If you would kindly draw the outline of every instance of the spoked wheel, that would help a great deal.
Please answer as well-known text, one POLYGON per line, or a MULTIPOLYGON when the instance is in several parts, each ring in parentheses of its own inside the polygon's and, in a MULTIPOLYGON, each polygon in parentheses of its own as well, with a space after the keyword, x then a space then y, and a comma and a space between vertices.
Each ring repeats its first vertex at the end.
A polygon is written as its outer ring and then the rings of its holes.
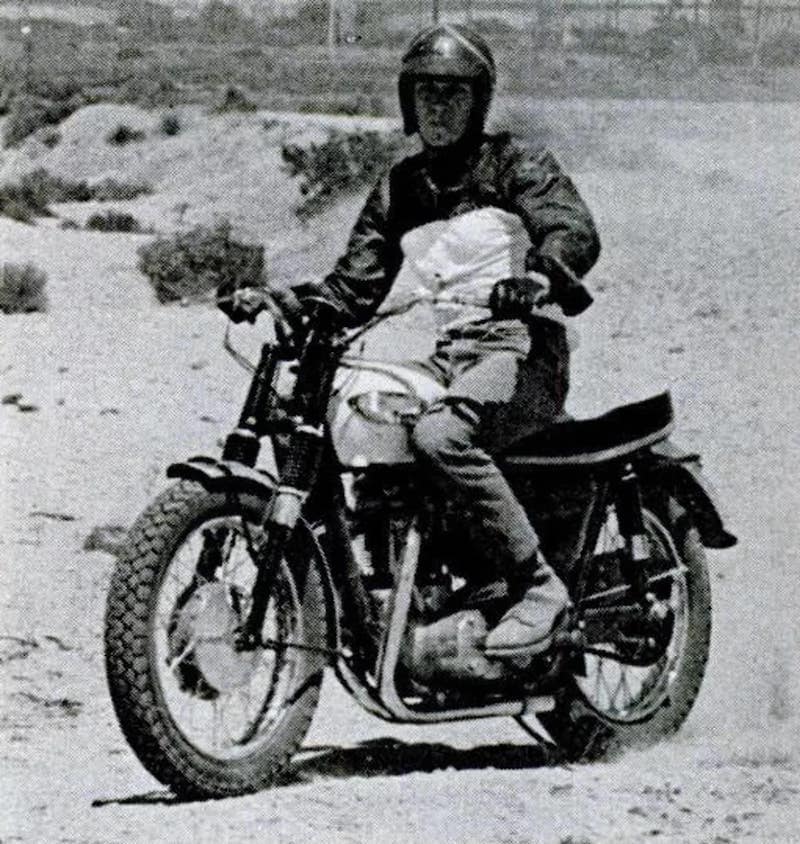
POLYGON ((274 781, 284 770, 308 729, 318 698, 326 637, 325 607, 317 570, 308 560, 285 558, 274 576, 260 646, 242 650, 236 632, 250 610, 256 570, 254 556, 266 537, 258 524, 260 502, 244 497, 238 512, 223 496, 211 495, 196 484, 181 482, 167 490, 143 513, 131 531, 112 580, 106 618, 106 663, 111 695, 124 734, 146 769, 180 794, 224 796, 254 791, 274 781))
MULTIPOLYGON (((709 651, 711 624, 710 586, 705 556, 698 534, 682 508, 671 499, 662 515, 646 509, 644 515, 649 557, 644 566, 649 588, 657 602, 657 615, 645 624, 636 621, 622 622, 608 642, 591 643, 602 655, 588 653, 583 657, 585 670, 575 675, 554 711, 541 717, 543 724, 571 758, 595 758, 624 746, 647 745, 677 730, 689 714, 702 682, 709 651)), ((612 606, 620 590, 620 575, 608 561, 622 558, 618 551, 624 544, 612 509, 599 535, 595 551, 596 577, 584 602, 587 607, 612 606)), ((624 603, 630 603, 630 598, 618 598, 624 603)))

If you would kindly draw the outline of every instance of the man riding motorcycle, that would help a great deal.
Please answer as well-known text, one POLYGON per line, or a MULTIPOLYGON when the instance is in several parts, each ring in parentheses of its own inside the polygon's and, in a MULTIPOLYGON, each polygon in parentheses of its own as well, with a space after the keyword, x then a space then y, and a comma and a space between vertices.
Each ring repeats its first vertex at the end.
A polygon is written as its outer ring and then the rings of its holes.
MULTIPOLYGON (((375 185, 354 227, 345 252, 317 292, 336 305, 350 324, 363 323, 373 314, 399 274, 412 233, 449 221, 488 219, 520 223, 528 245, 521 272, 491 283, 486 291, 492 319, 463 323, 444 337, 430 363, 448 389, 444 399, 434 402, 415 424, 413 442, 420 459, 443 490, 457 497, 481 524, 513 604, 486 638, 485 649, 489 657, 512 658, 545 652, 570 605, 566 588, 541 554, 537 534, 492 457, 518 439, 548 426, 563 412, 568 386, 569 349, 563 316, 580 312, 592 302, 579 280, 596 262, 600 246, 592 217, 575 188, 548 151, 529 149, 506 133, 490 135, 483 131, 497 76, 492 52, 482 38, 462 26, 442 25, 427 29, 414 38, 403 58, 398 87, 405 133, 419 135, 423 151, 398 163, 375 185)), ((226 309, 235 319, 251 318, 266 302, 245 294, 226 309)), ((290 323, 304 314, 304 303, 290 291, 274 295, 290 323)))

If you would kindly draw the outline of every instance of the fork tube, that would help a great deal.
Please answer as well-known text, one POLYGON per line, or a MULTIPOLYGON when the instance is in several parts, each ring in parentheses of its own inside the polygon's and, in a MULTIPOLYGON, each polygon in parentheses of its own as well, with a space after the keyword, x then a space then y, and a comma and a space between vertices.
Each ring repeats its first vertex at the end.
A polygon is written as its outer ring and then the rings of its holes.
POLYGON ((265 343, 262 348, 259 362, 250 385, 237 428, 227 436, 221 459, 237 461, 251 467, 255 467, 260 449, 259 432, 260 423, 268 416, 270 398, 277 375, 277 365, 280 358, 277 347, 269 343, 265 343))

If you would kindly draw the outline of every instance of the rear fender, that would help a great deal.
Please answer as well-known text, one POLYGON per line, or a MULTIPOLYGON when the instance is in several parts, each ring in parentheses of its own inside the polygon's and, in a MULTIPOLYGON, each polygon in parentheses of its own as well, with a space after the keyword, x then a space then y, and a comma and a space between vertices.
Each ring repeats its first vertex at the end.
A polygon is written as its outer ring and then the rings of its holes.
POLYGON ((651 451, 656 460, 648 473, 653 481, 662 489, 670 493, 690 514, 698 529, 703 545, 710 548, 723 549, 733 547, 737 542, 736 536, 726 530, 717 492, 712 484, 703 473, 699 455, 686 452, 667 439, 651 447, 651 451))
MULTIPOLYGON (((225 460, 204 456, 195 456, 183 462, 171 464, 166 471, 167 477, 197 482, 212 493, 252 495, 264 501, 265 508, 269 505, 278 486, 278 479, 266 470, 253 468, 237 461, 225 460)), ((331 573, 329 563, 312 525, 302 517, 297 523, 293 540, 294 565, 300 565, 306 560, 317 567, 321 581, 326 605, 327 631, 327 645, 333 651, 340 651, 340 604, 331 573)))

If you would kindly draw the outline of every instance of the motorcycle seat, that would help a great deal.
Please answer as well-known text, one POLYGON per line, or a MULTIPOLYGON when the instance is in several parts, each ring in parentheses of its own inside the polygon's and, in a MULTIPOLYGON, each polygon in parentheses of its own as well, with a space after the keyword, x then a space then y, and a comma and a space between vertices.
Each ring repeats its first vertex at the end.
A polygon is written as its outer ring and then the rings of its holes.
POLYGON ((670 392, 665 392, 641 401, 620 406, 598 417, 558 422, 532 435, 515 442, 502 455, 507 464, 539 465, 563 465, 600 463, 623 457, 666 438, 673 427, 673 410, 670 392))

